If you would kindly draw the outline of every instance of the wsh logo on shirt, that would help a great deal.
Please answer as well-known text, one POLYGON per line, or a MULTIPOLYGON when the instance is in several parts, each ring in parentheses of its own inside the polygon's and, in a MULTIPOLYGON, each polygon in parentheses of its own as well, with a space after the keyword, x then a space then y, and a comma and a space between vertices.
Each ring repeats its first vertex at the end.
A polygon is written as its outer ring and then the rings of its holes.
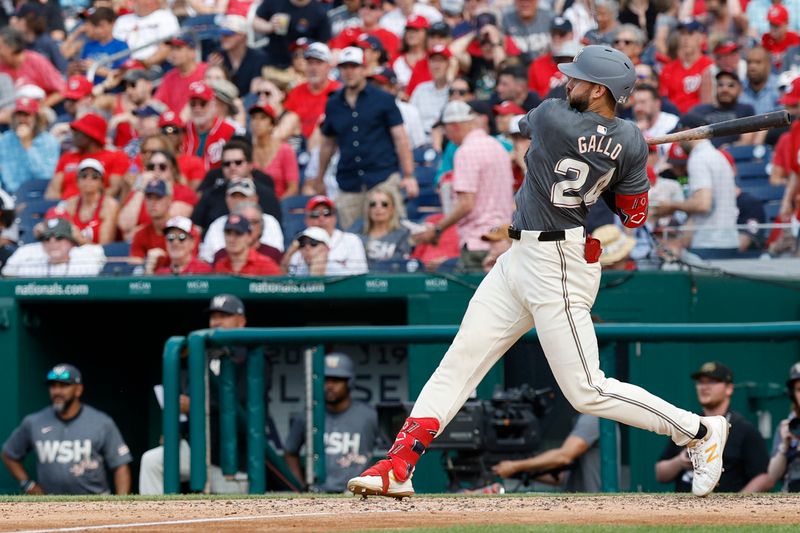
POLYGON ((92 454, 92 443, 90 439, 76 440, 59 441, 53 440, 35 442, 39 462, 48 464, 57 463, 67 464, 68 463, 77 463, 81 461, 90 459, 92 454))

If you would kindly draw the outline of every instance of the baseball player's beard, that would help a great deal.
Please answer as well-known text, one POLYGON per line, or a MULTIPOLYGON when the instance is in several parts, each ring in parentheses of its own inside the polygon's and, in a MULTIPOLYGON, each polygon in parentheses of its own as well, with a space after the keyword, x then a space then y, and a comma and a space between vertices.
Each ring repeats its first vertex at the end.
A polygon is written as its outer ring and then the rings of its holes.
POLYGON ((52 405, 53 410, 57 414, 61 414, 67 411, 75 400, 74 396, 70 398, 59 402, 54 401, 52 405))
POLYGON ((581 95, 575 94, 574 90, 568 96, 568 101, 571 107, 576 110, 580 112, 585 112, 588 108, 589 102, 588 95, 585 94, 581 95))

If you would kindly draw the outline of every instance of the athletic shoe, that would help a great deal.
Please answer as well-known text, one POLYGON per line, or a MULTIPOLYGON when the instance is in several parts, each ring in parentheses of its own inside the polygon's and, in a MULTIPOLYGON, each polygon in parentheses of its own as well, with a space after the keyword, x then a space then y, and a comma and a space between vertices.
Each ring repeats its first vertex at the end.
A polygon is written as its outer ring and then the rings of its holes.
POLYGON ((364 471, 360 476, 353 478, 348 482, 347 487, 349 491, 356 495, 369 496, 369 495, 393 497, 400 499, 404 497, 414 496, 414 491, 410 476, 404 481, 399 481, 396 477, 390 460, 385 459, 380 461, 370 468, 364 471))
POLYGON ((701 439, 697 439, 690 442, 687 447, 688 454, 693 464, 694 475, 692 485, 693 494, 700 497, 704 497, 711 493, 717 486, 723 470, 722 456, 729 432, 730 425, 724 416, 713 416, 711 417, 701 417, 701 422, 707 429, 706 435, 701 439))

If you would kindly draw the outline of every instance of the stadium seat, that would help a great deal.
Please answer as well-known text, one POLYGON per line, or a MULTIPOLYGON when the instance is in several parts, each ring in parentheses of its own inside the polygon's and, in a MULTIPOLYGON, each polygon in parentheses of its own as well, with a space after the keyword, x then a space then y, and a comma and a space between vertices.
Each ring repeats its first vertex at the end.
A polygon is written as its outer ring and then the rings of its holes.
POLYGON ((32 179, 22 183, 18 188, 15 193, 17 204, 19 204, 34 200, 38 200, 42 199, 45 191, 50 181, 47 179, 32 179))
POLYGON ((781 204, 781 200, 775 200, 771 201, 764 202, 764 209, 767 221, 769 222, 774 221, 780 212, 781 204))
POLYGON ((104 252, 106 257, 128 257, 130 254, 130 243, 122 241, 117 241, 103 245, 104 252))
POLYGON ((282 224, 284 239, 284 245, 287 250, 296 235, 302 231, 305 228, 304 213, 293 213, 291 214, 284 214, 282 224))
POLYGON ((311 196, 303 195, 294 195, 281 199, 281 205, 284 221, 288 215, 303 214, 307 203, 311 196))
POLYGON ((131 264, 125 261, 107 261, 100 273, 100 276, 114 277, 131 276, 140 273, 136 271, 142 269, 142 265, 136 264, 131 264))
POLYGON ((746 145, 744 146, 731 146, 726 148, 726 151, 731 154, 737 164, 741 162, 762 161, 770 161, 772 151, 769 146, 763 145, 746 145))
POLYGON ((783 198, 785 187, 782 185, 778 186, 770 185, 767 178, 760 179, 740 180, 738 184, 742 191, 747 193, 765 202, 777 200, 779 201, 783 198))
POLYGON ((742 162, 736 164, 737 177, 741 179, 751 179, 768 177, 767 165, 767 161, 751 161, 749 162, 742 162))
POLYGON ((34 226, 43 220, 46 213, 50 208, 58 204, 58 200, 48 200, 40 199, 38 200, 28 200, 24 205, 19 215, 19 221, 20 237, 23 243, 27 243, 34 242, 33 231, 34 226))
POLYGON ((440 154, 430 145, 423 145, 413 150, 413 158, 416 166, 433 167, 438 167, 440 159, 440 154))
POLYGON ((417 166, 414 173, 418 183, 420 189, 427 188, 433 188, 434 186, 437 167, 417 166))

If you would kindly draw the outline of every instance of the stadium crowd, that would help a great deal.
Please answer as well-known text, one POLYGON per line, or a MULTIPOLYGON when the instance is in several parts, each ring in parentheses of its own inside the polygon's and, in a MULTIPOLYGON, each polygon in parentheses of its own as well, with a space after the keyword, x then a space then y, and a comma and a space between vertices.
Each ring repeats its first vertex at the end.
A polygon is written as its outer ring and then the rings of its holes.
MULTIPOLYGON (((4 277, 137 274, 346 275, 374 271, 486 271, 509 245, 502 228, 510 222, 515 193, 525 176, 528 141, 519 135, 516 121, 546 98, 564 98, 566 80, 556 66, 577 56, 584 44, 602 44, 620 49, 634 60, 638 83, 631 101, 618 106, 618 116, 635 122, 646 137, 784 108, 795 118, 800 112, 800 8, 797 3, 763 0, 329 0, 113 0, 24 0, 0 5, 0 202, 0 262, 4 277)), ((600 200, 593 208, 589 230, 604 236, 605 268, 651 268, 688 250, 703 259, 797 255, 799 128, 795 121, 790 128, 654 147, 649 159, 651 217, 646 230, 623 229, 600 200), (769 232, 764 223, 781 222, 769 232)))

